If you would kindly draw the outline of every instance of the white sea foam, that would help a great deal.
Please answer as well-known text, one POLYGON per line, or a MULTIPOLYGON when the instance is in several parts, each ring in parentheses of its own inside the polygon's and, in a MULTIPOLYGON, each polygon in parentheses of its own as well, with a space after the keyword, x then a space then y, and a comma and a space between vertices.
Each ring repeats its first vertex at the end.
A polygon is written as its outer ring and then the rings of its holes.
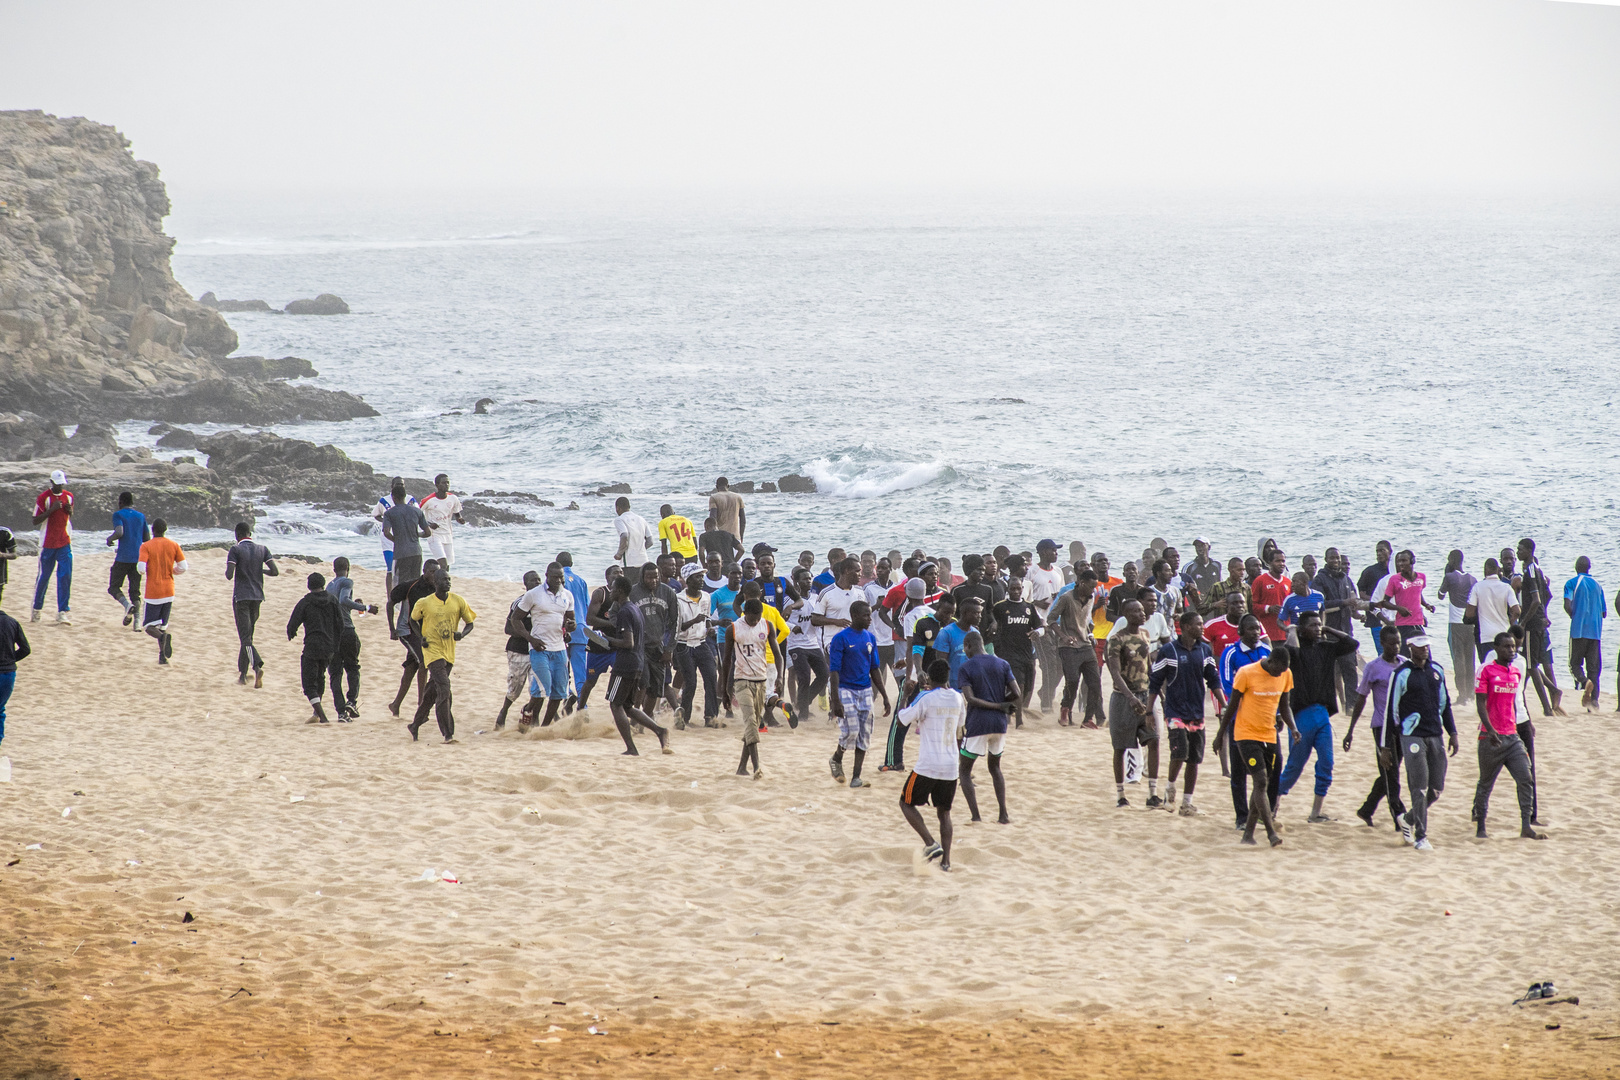
POLYGON ((822 457, 805 465, 806 474, 816 481, 818 493, 838 498, 868 499, 927 485, 955 474, 949 465, 941 461, 921 463, 859 463, 846 456, 834 462, 822 457))

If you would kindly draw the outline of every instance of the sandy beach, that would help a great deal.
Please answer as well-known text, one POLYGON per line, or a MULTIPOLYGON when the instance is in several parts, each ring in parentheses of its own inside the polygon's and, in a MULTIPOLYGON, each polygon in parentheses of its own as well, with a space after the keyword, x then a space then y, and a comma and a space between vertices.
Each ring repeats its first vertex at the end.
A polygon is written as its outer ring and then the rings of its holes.
MULTIPOLYGON (((1385 817, 1371 830, 1353 817, 1374 773, 1368 737, 1340 758, 1325 825, 1307 826, 1308 784, 1282 802, 1283 848, 1239 849, 1213 755, 1193 819, 1114 804, 1105 733, 1057 728, 1051 715, 1011 735, 1005 760, 1012 826, 968 825, 960 798, 954 872, 929 867, 895 804, 902 777, 870 772, 865 791, 834 785, 824 764, 835 740, 824 718, 762 737, 763 779, 736 778, 736 730, 675 732, 674 755, 626 758, 599 701, 588 721, 524 736, 491 730, 504 687, 501 621, 518 585, 458 578, 454 586, 481 615, 453 673, 459 746, 412 741, 387 711, 402 655, 380 618, 362 619, 362 719, 312 728, 284 623, 311 567, 291 560, 268 586, 257 642, 268 663, 262 691, 236 685, 236 643, 221 550, 193 552, 175 604, 173 665, 160 669, 151 639, 119 627, 120 608, 102 592, 109 559, 80 541, 73 626, 27 625, 35 655, 22 663, 2 745, 15 773, 0 789, 5 867, 0 868, 0 1074, 13 1076, 450 1075, 825 1075, 922 1069, 943 1075, 1417 1075, 1612 1075, 1620 1056, 1620 934, 1612 711, 1540 723, 1537 758, 1547 842, 1518 841, 1511 780, 1497 784, 1490 842, 1475 842, 1467 815, 1477 771, 1470 722, 1431 822, 1432 856, 1405 849, 1385 817), (1580 1005, 1511 1006, 1529 984, 1550 977, 1580 1005)), ((3 608, 25 622, 30 561, 20 559, 3 608)), ((381 574, 357 571, 358 596, 381 600, 381 574)))

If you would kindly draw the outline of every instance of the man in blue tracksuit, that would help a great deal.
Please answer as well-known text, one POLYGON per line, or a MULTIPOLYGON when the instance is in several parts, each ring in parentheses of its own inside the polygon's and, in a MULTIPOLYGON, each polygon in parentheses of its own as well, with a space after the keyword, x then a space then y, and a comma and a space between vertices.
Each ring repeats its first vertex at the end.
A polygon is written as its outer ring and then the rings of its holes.
POLYGON ((1332 820, 1323 813, 1323 803, 1333 779, 1334 741, 1331 718, 1339 710, 1335 675, 1341 658, 1353 655, 1359 647, 1357 641, 1347 634, 1324 626, 1320 611, 1304 611, 1295 625, 1299 644, 1292 652, 1290 665, 1294 680, 1291 703, 1301 738, 1292 744, 1279 786, 1279 793, 1286 796, 1297 781, 1312 753, 1316 756, 1314 802, 1308 821, 1316 824, 1332 820))
POLYGON ((1160 647, 1154 655, 1151 668, 1149 710, 1162 697, 1171 753, 1165 802, 1166 810, 1175 810, 1175 786, 1179 771, 1184 767, 1186 775, 1183 799, 1179 812, 1180 816, 1196 816, 1192 796, 1205 747, 1204 716, 1205 688, 1214 695, 1219 711, 1224 711, 1226 700, 1211 646, 1203 638, 1203 619, 1195 610, 1186 610, 1178 618, 1179 636, 1160 647))
MULTIPOLYGON (((1228 701, 1232 697, 1234 679, 1241 668, 1259 662, 1269 656, 1272 650, 1257 616, 1250 614, 1240 618, 1240 638, 1224 649, 1218 661, 1218 671, 1223 693, 1228 701)), ((1247 774, 1242 768, 1232 767, 1230 773, 1232 798, 1238 827, 1243 828, 1248 817, 1247 774)), ((1231 725, 1224 725, 1217 736, 1219 752, 1229 749, 1231 744, 1231 725)), ((1269 776, 1268 790, 1273 801, 1277 798, 1278 773, 1272 772, 1269 776)), ((1223 762, 1229 754, 1221 752, 1223 762)))
POLYGON ((1419 851, 1433 851, 1427 837, 1427 810, 1443 791, 1447 765, 1447 751, 1454 756, 1460 749, 1443 669, 1431 660, 1430 639, 1424 634, 1407 640, 1412 662, 1396 671, 1391 680, 1379 754, 1388 769, 1398 752, 1406 765, 1410 802, 1408 811, 1401 819, 1402 836, 1419 851))
POLYGON ((565 712, 572 712, 587 678, 587 641, 585 634, 591 591, 586 580, 573 570, 571 553, 564 551, 557 555, 556 561, 563 569, 563 585, 573 597, 575 608, 575 629, 568 639, 568 657, 573 679, 573 694, 568 698, 565 712))

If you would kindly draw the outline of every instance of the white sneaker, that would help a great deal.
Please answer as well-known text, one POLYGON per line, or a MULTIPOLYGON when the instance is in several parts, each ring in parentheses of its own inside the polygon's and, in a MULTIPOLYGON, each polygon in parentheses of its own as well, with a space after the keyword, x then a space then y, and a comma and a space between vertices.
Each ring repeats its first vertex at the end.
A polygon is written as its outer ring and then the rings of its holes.
POLYGON ((1426 838, 1417 841, 1413 846, 1415 851, 1431 851, 1435 850, 1426 838))
POLYGON ((42 609, 36 608, 31 611, 30 623, 36 623, 40 622, 42 614, 42 609))
POLYGON ((68 611, 58 611, 56 617, 56 622, 61 625, 73 625, 68 611))
POLYGON ((1409 814, 1403 814, 1399 819, 1399 825, 1404 845, 1414 845, 1415 829, 1410 819, 1409 814))

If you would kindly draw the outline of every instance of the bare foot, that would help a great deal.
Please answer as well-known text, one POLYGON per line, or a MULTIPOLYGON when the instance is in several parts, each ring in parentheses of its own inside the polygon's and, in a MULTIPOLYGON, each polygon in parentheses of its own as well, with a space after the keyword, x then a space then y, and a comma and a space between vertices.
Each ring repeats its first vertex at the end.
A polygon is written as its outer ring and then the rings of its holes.
POLYGON ((1547 838, 1547 834, 1537 831, 1530 826, 1526 826, 1521 829, 1520 837, 1526 839, 1543 840, 1547 838))
POLYGON ((1004 812, 998 819, 998 824, 1011 824, 1011 819, 1004 812))
POLYGON ((1270 846, 1274 848, 1283 844, 1283 840, 1281 836, 1276 834, 1271 834, 1269 837, 1270 846))
POLYGON ((639 756, 639 752, 634 749, 628 749, 622 753, 621 756, 639 756))
POLYGON ((1246 846, 1257 846, 1257 842, 1253 836, 1246 833, 1240 840, 1240 844, 1246 846))

